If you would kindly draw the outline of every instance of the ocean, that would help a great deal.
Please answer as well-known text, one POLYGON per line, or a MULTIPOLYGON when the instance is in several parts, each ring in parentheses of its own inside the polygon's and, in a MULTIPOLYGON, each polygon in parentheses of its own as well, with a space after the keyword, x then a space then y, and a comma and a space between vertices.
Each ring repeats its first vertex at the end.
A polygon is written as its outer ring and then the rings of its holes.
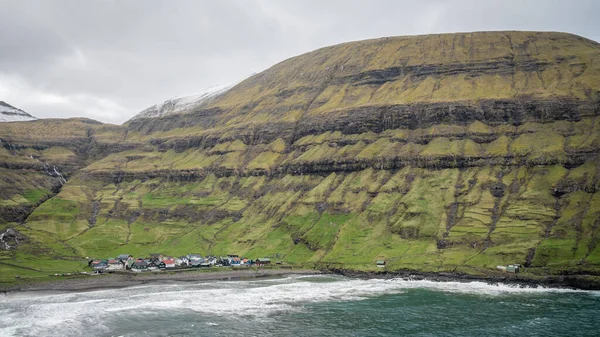
POLYGON ((366 280, 327 275, 309 276, 296 275, 288 277, 227 281, 179 282, 157 283, 131 287, 80 292, 16 292, 0 295, 0 336, 272 336, 588 336, 600 336, 600 292, 526 287, 507 285, 491 285, 481 282, 439 282, 398 279, 388 280, 374 279, 366 280))

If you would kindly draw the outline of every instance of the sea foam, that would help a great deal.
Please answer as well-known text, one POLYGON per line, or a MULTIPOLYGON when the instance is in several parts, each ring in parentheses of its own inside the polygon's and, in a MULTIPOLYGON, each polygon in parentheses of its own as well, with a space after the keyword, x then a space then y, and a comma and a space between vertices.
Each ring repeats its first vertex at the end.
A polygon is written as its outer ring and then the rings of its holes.
POLYGON ((425 280, 395 279, 352 279, 329 275, 291 276, 287 278, 237 281, 199 282, 145 285, 127 288, 85 292, 56 294, 18 293, 14 296, 6 296, 0 304, 0 336, 10 336, 79 335, 90 326, 94 326, 94 332, 105 333, 110 330, 106 323, 123 315, 136 319, 168 312, 195 313, 202 315, 249 317, 259 318, 279 313, 303 310, 306 304, 333 301, 357 301, 386 294, 397 294, 416 289, 485 296, 536 294, 551 292, 556 293, 597 293, 588 291, 534 287, 523 287, 505 284, 489 284, 482 282, 437 282, 425 280))

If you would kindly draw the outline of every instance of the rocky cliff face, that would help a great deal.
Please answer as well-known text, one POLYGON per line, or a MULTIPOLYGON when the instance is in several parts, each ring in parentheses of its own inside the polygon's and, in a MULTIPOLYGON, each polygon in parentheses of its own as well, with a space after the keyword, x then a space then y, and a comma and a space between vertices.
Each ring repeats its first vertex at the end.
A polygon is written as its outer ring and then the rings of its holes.
MULTIPOLYGON (((292 58, 248 79, 203 106, 184 114, 154 118, 136 118, 122 127, 99 125, 64 128, 54 139, 82 139, 68 148, 75 154, 66 184, 46 201, 12 222, 23 223, 13 227, 30 240, 21 250, 45 249, 53 256, 111 256, 122 252, 141 254, 159 250, 172 255, 195 251, 214 254, 238 253, 252 257, 271 256, 292 263, 370 269, 379 258, 387 260, 389 269, 407 268, 431 271, 448 270, 481 273, 499 264, 522 263, 539 273, 597 273, 599 265, 598 228, 600 224, 600 123, 600 44, 567 33, 495 32, 398 37, 348 43, 322 49, 292 58)), ((50 139, 18 137, 0 130, 2 139, 22 147, 21 152, 4 155, 5 169, 21 178, 17 166, 56 180, 15 159, 31 149, 64 144, 50 139)), ((11 193, 16 198, 30 189, 22 188, 11 193)))

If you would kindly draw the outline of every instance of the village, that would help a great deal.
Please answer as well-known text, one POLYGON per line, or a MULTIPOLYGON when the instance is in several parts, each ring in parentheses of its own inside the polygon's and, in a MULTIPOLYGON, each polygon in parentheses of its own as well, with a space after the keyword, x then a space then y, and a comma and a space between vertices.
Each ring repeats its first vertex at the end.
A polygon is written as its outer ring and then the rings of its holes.
MULTIPOLYGON (((207 256, 203 256, 200 254, 193 253, 178 257, 167 256, 157 253, 144 258, 135 258, 131 255, 127 254, 123 254, 119 255, 115 258, 110 258, 103 260, 90 260, 88 264, 91 269, 96 273, 121 271, 140 272, 153 271, 176 270, 191 268, 230 267, 245 267, 256 266, 258 267, 271 265, 271 258, 258 258, 253 260, 232 254, 225 257, 207 256)), ((280 260, 275 263, 281 265, 280 260)))

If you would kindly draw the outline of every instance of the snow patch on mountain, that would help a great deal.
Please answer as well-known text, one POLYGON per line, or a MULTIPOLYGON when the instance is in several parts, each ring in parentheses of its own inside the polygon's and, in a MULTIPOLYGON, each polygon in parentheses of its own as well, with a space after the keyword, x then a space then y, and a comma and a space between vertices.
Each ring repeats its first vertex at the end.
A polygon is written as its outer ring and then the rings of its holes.
POLYGON ((38 119, 31 115, 20 109, 14 107, 3 101, 0 101, 0 122, 5 122, 26 121, 35 120, 38 119))
POLYGON ((131 119, 160 117, 168 115, 187 113, 206 104, 225 93, 240 82, 235 82, 233 83, 211 87, 199 93, 185 96, 176 97, 154 105, 140 112, 131 119))

